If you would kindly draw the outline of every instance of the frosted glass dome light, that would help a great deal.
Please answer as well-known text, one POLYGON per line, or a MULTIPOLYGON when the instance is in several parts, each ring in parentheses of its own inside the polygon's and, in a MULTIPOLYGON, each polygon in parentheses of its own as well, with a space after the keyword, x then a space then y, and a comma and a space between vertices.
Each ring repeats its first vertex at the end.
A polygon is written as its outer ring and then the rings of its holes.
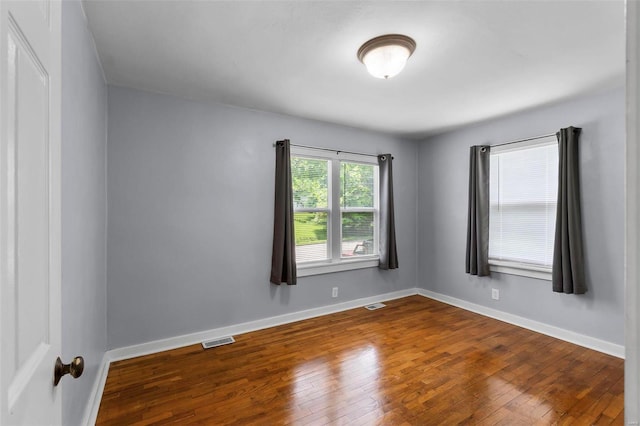
POLYGON ((377 37, 370 40, 363 44, 358 51, 357 57, 366 67, 369 73, 377 78, 387 79, 396 75, 404 68, 407 60, 415 50, 416 44, 414 40, 409 37, 398 34, 390 34, 377 37))

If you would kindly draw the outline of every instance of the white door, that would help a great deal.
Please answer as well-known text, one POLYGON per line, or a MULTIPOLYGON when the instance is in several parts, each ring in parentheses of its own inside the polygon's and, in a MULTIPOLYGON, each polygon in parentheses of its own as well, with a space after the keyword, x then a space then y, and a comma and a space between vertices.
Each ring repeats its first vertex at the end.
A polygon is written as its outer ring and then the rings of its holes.
POLYGON ((626 269, 625 286, 625 387, 624 391, 625 403, 624 410, 626 425, 639 424, 640 418, 640 262, 640 73, 640 4, 636 1, 626 1, 627 73, 626 87, 627 103, 626 184, 626 254, 625 265, 626 269))
POLYGON ((57 1, 12 1, 0 0, 0 332, 0 425, 44 425, 61 423, 60 386, 54 388, 53 379, 54 365, 61 348, 61 214, 60 159, 61 37, 61 4, 57 1))

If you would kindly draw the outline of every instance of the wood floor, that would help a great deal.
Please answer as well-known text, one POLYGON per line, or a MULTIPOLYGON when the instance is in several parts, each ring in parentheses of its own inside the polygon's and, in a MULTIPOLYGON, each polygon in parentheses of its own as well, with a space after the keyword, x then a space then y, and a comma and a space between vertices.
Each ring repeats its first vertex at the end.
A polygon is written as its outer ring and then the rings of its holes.
POLYGON ((386 307, 373 312, 362 308, 237 336, 234 344, 206 350, 198 345, 113 363, 109 372, 97 421, 98 425, 195 424, 322 425, 328 424, 435 425, 474 424, 489 425, 570 424, 578 425, 623 424, 623 361, 619 359, 418 296, 388 301, 386 307))

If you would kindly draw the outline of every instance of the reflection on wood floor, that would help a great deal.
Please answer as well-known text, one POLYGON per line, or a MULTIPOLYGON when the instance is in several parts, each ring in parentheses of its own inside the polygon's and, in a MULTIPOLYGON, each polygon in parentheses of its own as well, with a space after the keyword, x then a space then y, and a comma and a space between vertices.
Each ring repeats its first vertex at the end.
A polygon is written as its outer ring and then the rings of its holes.
POLYGON ((381 425, 524 424, 623 424, 623 360, 606 355, 419 296, 385 302, 388 306, 373 312, 362 308, 236 336, 236 343, 207 350, 197 345, 113 363, 110 369, 97 421, 97 425, 198 424, 322 425, 327 424, 381 425))

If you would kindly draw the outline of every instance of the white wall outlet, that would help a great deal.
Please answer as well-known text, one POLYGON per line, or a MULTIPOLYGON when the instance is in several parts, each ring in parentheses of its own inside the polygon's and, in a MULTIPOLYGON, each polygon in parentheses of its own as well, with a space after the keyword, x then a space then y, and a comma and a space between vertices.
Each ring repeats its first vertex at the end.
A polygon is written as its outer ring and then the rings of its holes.
POLYGON ((499 289, 493 288, 492 289, 491 296, 493 300, 499 300, 499 289))
POLYGON ((337 298, 338 296, 338 287, 333 287, 332 290, 332 298, 337 298))

